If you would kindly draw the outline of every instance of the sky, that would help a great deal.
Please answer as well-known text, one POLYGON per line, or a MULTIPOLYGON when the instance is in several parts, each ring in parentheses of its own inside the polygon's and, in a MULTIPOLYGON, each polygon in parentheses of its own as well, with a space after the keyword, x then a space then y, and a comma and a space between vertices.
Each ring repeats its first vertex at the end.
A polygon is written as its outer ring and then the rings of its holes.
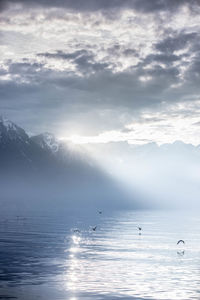
POLYGON ((0 0, 0 113, 15 122, 32 134, 36 134, 46 131, 51 132, 60 138, 72 141, 76 143, 120 141, 127 141, 131 144, 140 144, 154 142, 161 144, 181 140, 187 143, 200 144, 200 38, 200 0, 66 0, 25 0, 0 0))

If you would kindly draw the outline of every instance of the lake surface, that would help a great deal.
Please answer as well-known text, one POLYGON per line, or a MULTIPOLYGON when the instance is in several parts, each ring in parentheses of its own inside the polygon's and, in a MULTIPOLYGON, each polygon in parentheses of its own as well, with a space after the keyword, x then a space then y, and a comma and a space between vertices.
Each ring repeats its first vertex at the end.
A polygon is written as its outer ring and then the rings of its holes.
POLYGON ((193 213, 185 213, 142 211, 123 211, 112 213, 102 213, 94 212, 90 216, 80 213, 57 217, 44 216, 2 216, 0 222, 0 299, 20 299, 24 300, 45 299, 52 300, 67 299, 71 300, 94 299, 184 299, 200 299, 200 218, 193 213), (177 245, 178 239, 183 239, 186 243, 177 245), (138 231, 137 226, 142 226, 141 236, 138 231), (97 230, 93 231, 91 227, 97 225, 97 230), (72 229, 78 229, 81 231, 75 233, 72 229))

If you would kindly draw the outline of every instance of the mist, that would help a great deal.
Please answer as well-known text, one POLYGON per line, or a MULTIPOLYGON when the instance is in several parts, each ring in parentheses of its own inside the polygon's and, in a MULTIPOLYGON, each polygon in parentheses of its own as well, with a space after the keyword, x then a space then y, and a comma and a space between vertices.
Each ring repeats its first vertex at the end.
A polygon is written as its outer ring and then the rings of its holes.
POLYGON ((1 139, 0 152, 1 165, 0 176, 1 200, 1 210, 15 213, 20 212, 42 212, 63 213, 71 211, 93 211, 102 210, 137 209, 199 209, 200 190, 199 186, 200 172, 200 147, 178 141, 171 144, 163 144, 159 146, 155 143, 139 145, 130 144, 126 142, 92 143, 77 145, 58 140, 52 133, 43 133, 36 136, 29 136, 22 128, 10 121, 1 117, 0 122, 1 139))
POLYGON ((75 211, 86 211, 88 212, 102 210, 114 210, 140 207, 139 201, 136 198, 132 199, 130 195, 122 184, 90 156, 88 151, 77 149, 70 144, 65 144, 61 142, 53 135, 49 133, 45 133, 35 136, 30 136, 20 127, 5 118, 0 118, 0 125, 1 140, 0 149, 0 161, 1 165, 0 174, 0 207, 2 212, 17 214, 26 213, 40 213, 63 214, 75 211))
POLYGON ((130 194, 137 196, 142 206, 150 208, 165 209, 193 209, 200 208, 199 200, 200 196, 200 189, 199 185, 200 173, 200 147, 178 141, 171 144, 164 144, 159 146, 155 143, 151 143, 142 145, 135 145, 124 142, 114 142, 98 144, 85 144, 80 146, 87 149, 91 156, 95 158, 102 166, 128 190, 130 194))

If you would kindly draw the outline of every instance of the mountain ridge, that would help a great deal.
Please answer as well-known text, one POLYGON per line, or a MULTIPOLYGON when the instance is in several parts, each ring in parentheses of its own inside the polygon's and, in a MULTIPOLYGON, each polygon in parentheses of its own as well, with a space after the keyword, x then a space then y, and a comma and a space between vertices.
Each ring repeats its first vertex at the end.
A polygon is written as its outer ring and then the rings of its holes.
POLYGON ((100 168, 98 164, 88 155, 79 153, 78 151, 73 151, 63 143, 59 141, 51 133, 45 133, 35 136, 30 137, 24 130, 11 121, 0 118, 0 187, 1 191, 0 202, 0 210, 11 201, 13 208, 16 204, 16 199, 18 199, 21 207, 27 207, 31 204, 37 205, 39 210, 43 204, 46 210, 50 206, 62 209, 71 207, 83 209, 90 209, 93 207, 109 207, 113 205, 116 207, 124 206, 123 201, 127 196, 124 190, 120 188, 118 182, 114 181, 107 172, 100 168))

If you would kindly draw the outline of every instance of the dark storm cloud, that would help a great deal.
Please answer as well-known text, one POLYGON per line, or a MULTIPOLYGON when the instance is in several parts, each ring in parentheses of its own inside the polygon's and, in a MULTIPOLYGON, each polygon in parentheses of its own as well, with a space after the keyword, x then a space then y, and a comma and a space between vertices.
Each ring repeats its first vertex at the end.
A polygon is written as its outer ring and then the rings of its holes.
POLYGON ((67 60, 73 60, 83 56, 88 58, 93 58, 93 55, 91 53, 84 49, 80 50, 78 50, 74 52, 70 53, 66 53, 60 50, 58 50, 54 53, 48 53, 50 52, 42 53, 38 53, 38 56, 42 56, 48 58, 62 59, 67 60))
POLYGON ((39 53, 38 56, 42 56, 43 57, 57 59, 68 60, 75 65, 79 71, 83 73, 94 72, 98 72, 103 70, 109 67, 111 65, 108 63, 95 61, 95 56, 92 51, 88 51, 84 49, 80 50, 78 50, 70 53, 66 53, 60 50, 59 50, 54 53, 47 53, 49 52, 43 53, 39 53))
POLYGON ((106 47, 102 47, 104 51, 105 50, 107 51, 108 55, 118 55, 120 54, 122 50, 122 46, 118 44, 116 44, 112 45, 113 46, 107 48, 107 49, 104 48, 106 47))
POLYGON ((165 64, 169 64, 180 60, 182 56, 180 56, 172 54, 151 54, 147 56, 143 61, 143 63, 144 65, 149 64, 153 62, 163 63, 165 64))
POLYGON ((192 56, 189 62, 189 65, 185 73, 185 78, 189 81, 190 81, 192 86, 195 87, 198 85, 199 85, 200 75, 200 48, 199 35, 197 35, 197 38, 191 43, 190 52, 192 55, 192 56))
POLYGON ((185 74, 185 80, 190 83, 189 88, 191 92, 191 96, 193 94, 192 91, 197 89, 198 85, 199 87, 200 77, 200 55, 199 53, 195 55, 194 55, 190 62, 189 66, 186 71, 185 74))
MULTIPOLYGON (((57 94, 57 98, 62 99, 65 91, 72 88, 78 91, 83 91, 90 94, 87 101, 84 98, 84 104, 89 107, 96 107, 94 106, 109 108, 119 107, 132 108, 142 107, 146 105, 151 105, 154 103, 159 103, 162 99, 161 94, 173 83, 177 81, 179 72, 175 67, 163 68, 158 65, 152 67, 151 69, 145 70, 140 69, 140 66, 136 67, 132 70, 125 71, 118 73, 113 73, 112 70, 106 69, 102 63, 93 63, 92 68, 96 70, 95 74, 89 73, 87 77, 81 77, 72 72, 62 71, 58 71, 47 68, 45 64, 33 63, 13 63, 11 62, 8 67, 8 74, 13 75, 12 82, 2 82, 2 89, 6 94, 6 87, 7 89, 7 97, 10 98, 13 94, 20 98, 20 93, 22 93, 24 88, 27 93, 27 86, 35 88, 35 91, 39 91, 43 90, 42 95, 46 93, 49 98, 49 89, 56 89, 57 94), (139 80, 140 76, 147 76, 149 75, 153 78, 148 82, 142 82, 139 80), (5 84, 9 84, 9 88, 4 86, 5 84), (99 99, 104 100, 99 102, 99 99), (11 87, 13 81, 13 88, 11 87), (101 72, 96 71, 101 70, 101 72)), ((76 58, 73 60, 77 63, 79 70, 83 69, 83 73, 91 69, 91 65, 80 56, 80 60, 76 58)), ((81 104, 81 94, 77 100, 81 104)), ((44 100, 39 100, 44 104, 44 100)))
POLYGON ((181 50, 187 47, 192 42, 197 38, 198 38, 198 34, 195 32, 191 33, 187 33, 181 32, 180 33, 176 33, 172 36, 169 36, 165 38, 161 41, 156 44, 155 46, 156 50, 158 50, 164 53, 168 53, 170 54, 174 52, 174 51, 181 50))
POLYGON ((157 65, 156 66, 149 70, 147 72, 148 75, 151 75, 156 78, 156 79, 160 77, 164 77, 166 81, 167 80, 170 80, 170 82, 174 82, 172 81, 175 80, 179 74, 179 72, 178 68, 174 67, 165 68, 161 67, 163 66, 157 65))
POLYGON ((123 52, 124 55, 127 56, 131 56, 129 57, 133 56, 137 56, 135 57, 139 56, 136 50, 135 49, 127 48, 129 49, 125 49, 123 52))
MULTIPOLYGON (((36 124, 47 123, 51 125, 59 119, 69 119, 70 126, 72 126, 70 122, 81 124, 85 124, 87 130, 93 131, 106 130, 117 128, 126 124, 136 110, 159 105, 165 101, 169 103, 180 101, 190 95, 192 88, 192 94, 200 92, 199 84, 188 88, 191 84, 192 79, 188 75, 185 85, 175 90, 171 89, 171 84, 180 83, 178 67, 175 67, 168 63, 165 68, 159 65, 159 61, 172 62, 179 58, 174 55, 155 55, 154 64, 146 69, 145 67, 147 63, 139 63, 135 66, 123 71, 115 72, 106 63, 96 62, 94 54, 91 51, 81 50, 68 53, 58 50, 57 51, 40 53, 38 57, 43 57, 49 60, 53 59, 67 61, 69 60, 75 64, 78 71, 88 76, 80 76, 75 72, 52 69, 45 64, 45 62, 41 63, 32 62, 27 60, 23 62, 17 62, 7 61, 7 68, 2 69, 2 75, 9 75, 12 79, 0 81, 0 89, 1 107, 4 111, 23 110, 25 113, 28 109, 33 119, 33 124, 29 121, 29 126, 36 128, 36 124), (151 76, 150 80, 144 81, 139 80, 141 76, 151 76), (120 117, 127 114, 127 118, 120 117)), ((153 61, 151 56, 147 55, 146 61, 153 61)), ((189 72, 193 72, 195 67, 193 63, 189 72)))
POLYGON ((11 63, 9 66, 8 73, 13 74, 23 74, 25 76, 29 75, 34 75, 39 71, 40 71, 43 66, 43 64, 35 63, 22 62, 18 63, 11 63))
POLYGON ((119 56, 124 57, 122 56, 129 57, 139 57, 139 54, 137 50, 132 48, 127 48, 126 44, 115 44, 110 47, 106 48, 107 47, 102 47, 102 50, 106 52, 107 52, 108 56, 114 57, 112 56, 121 57, 119 56))
POLYGON ((125 8, 138 10, 139 11, 148 13, 167 10, 173 11, 177 9, 183 5, 187 5, 192 8, 196 5, 199 5, 199 0, 83 0, 41 0, 4 0, 0 2, 0 8, 6 7, 7 4, 12 3, 22 3, 27 6, 29 5, 34 6, 60 7, 64 7, 72 10, 79 11, 95 11, 102 10, 106 11, 110 10, 115 9, 119 10, 125 8))

